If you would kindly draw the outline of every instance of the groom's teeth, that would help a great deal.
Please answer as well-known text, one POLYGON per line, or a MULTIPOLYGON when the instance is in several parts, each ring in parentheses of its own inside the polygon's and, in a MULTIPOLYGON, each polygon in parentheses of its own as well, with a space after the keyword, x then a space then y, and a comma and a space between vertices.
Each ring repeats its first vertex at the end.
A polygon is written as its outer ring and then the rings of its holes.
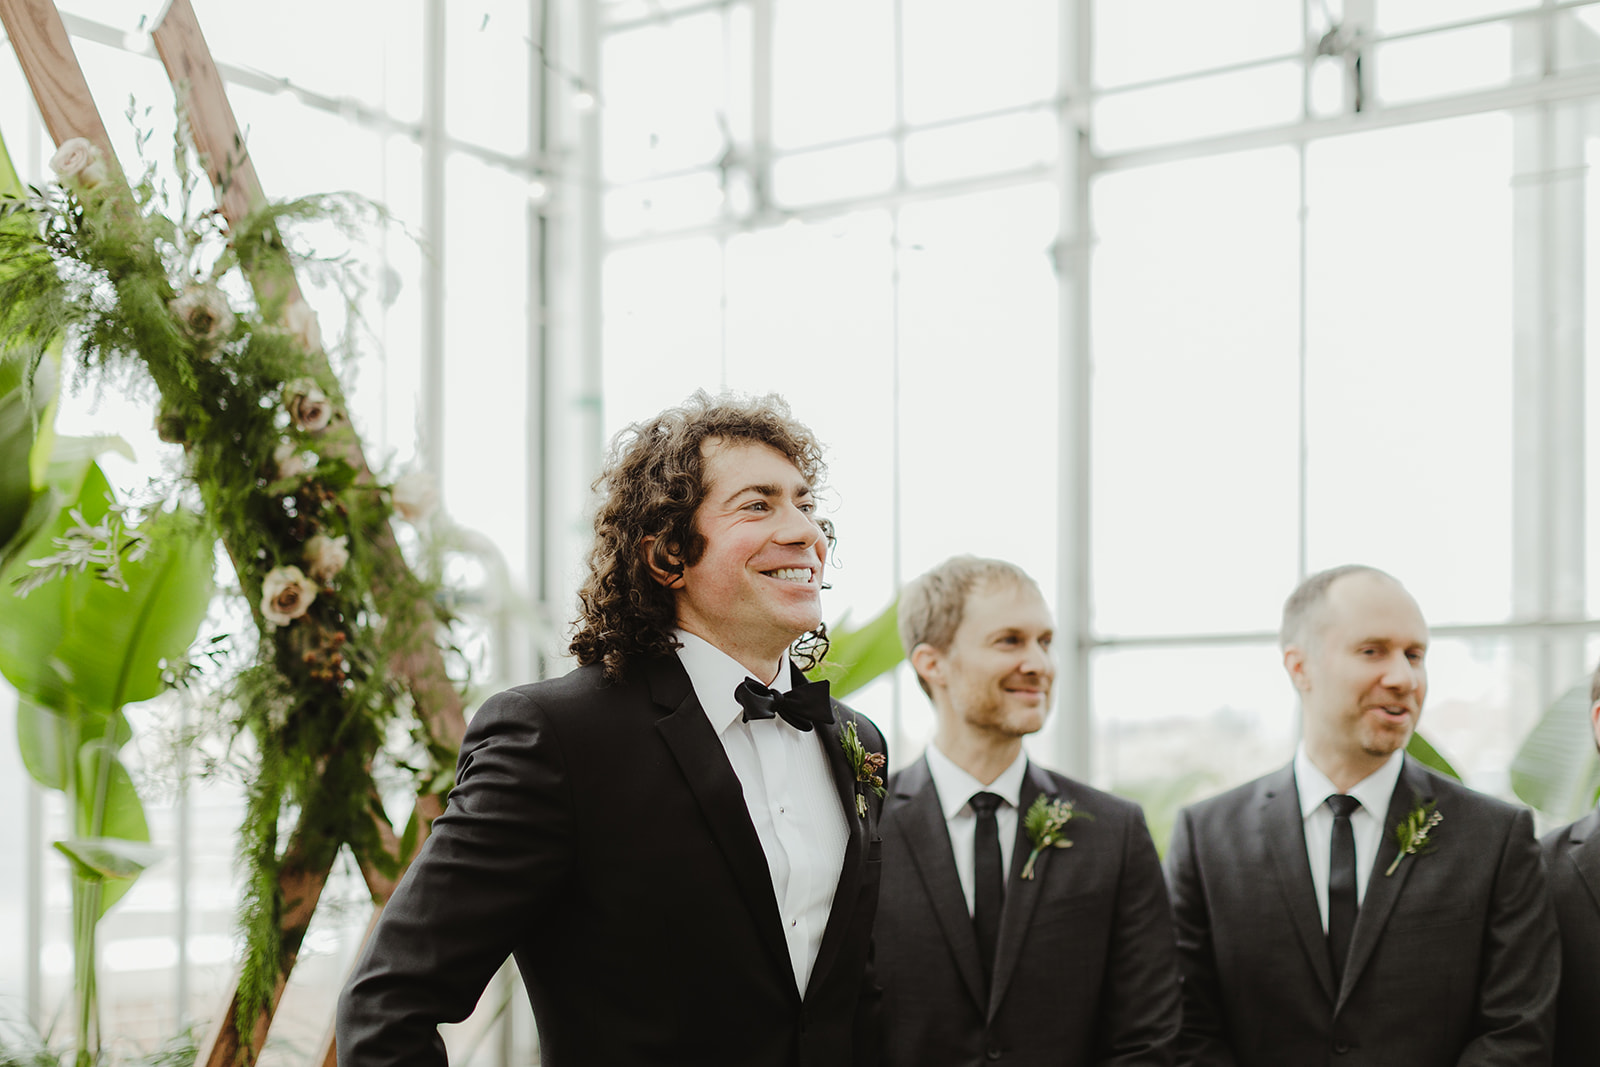
POLYGON ((771 576, 779 580, 809 582, 810 578, 810 570, 803 568, 789 568, 769 572, 771 576))

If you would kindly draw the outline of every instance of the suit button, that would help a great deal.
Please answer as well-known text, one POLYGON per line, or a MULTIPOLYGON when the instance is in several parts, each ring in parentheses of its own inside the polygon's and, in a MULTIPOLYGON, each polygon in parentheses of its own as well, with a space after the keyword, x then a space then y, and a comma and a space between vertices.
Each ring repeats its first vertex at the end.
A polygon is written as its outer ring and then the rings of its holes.
POLYGON ((999 1060, 1002 1056, 1002 1050, 997 1047, 991 1047, 986 1050, 986 1058, 992 1061, 999 1060))
POLYGON ((1343 1054, 1351 1051, 1351 1047, 1346 1041, 1336 1041, 1333 1047, 1333 1051, 1338 1054, 1343 1054))

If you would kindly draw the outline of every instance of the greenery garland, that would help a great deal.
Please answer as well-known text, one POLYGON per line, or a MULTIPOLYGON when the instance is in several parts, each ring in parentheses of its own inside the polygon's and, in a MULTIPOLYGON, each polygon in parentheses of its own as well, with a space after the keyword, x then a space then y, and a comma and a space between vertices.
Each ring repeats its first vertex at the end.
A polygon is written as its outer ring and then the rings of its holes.
MULTIPOLYGON (((383 848, 373 817, 383 818, 370 764, 394 724, 409 712, 409 695, 388 667, 407 641, 435 639, 431 621, 450 622, 434 587, 400 562, 387 527, 393 515, 419 523, 431 506, 431 487, 415 475, 382 485, 365 466, 310 308, 294 298, 293 266, 310 264, 346 278, 348 263, 289 256, 281 234, 297 222, 330 221, 349 232, 382 217, 375 207, 350 195, 321 196, 268 205, 229 229, 216 211, 195 208, 193 154, 181 112, 176 141, 177 196, 166 196, 150 163, 129 197, 88 141, 68 141, 51 161, 59 182, 0 204, 0 358, 23 359, 30 383, 52 344, 65 334, 83 374, 105 380, 144 375, 160 392, 158 432, 185 449, 184 481, 196 491, 206 520, 225 546, 259 631, 253 662, 219 686, 220 722, 230 744, 249 736, 256 749, 239 849, 246 876, 239 920, 245 946, 237 1029, 246 1041, 273 994, 280 964, 279 827, 287 814, 298 813, 314 862, 330 863, 342 842, 390 878, 404 866, 415 829, 408 827, 399 856, 383 848)), ((427 756, 407 762, 420 792, 447 790, 454 753, 412 721, 427 756)))

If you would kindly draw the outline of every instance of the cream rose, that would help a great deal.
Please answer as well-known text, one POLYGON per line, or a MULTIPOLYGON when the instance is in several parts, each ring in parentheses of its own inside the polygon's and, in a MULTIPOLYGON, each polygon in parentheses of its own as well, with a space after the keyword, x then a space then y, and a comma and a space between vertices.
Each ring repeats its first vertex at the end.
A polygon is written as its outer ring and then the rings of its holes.
POLYGON ((305 614, 317 594, 317 587, 297 566, 287 565, 274 568, 264 579, 261 612, 268 621, 276 625, 287 625, 305 614))
POLYGON ((316 314, 307 302, 301 301, 290 306, 284 314, 283 327, 309 352, 321 351, 323 347, 319 324, 316 314))
POLYGON ((97 186, 106 180, 108 174, 99 148, 85 138, 75 137, 63 142, 49 161, 50 168, 64 184, 70 183, 86 189, 97 186))
POLYGON ((224 295, 216 287, 205 285, 191 285, 170 303, 170 309, 192 336, 201 341, 211 341, 226 335, 233 329, 235 318, 224 295))
POLYGON ((332 404, 311 378, 300 378, 286 384, 283 391, 284 405, 295 425, 304 432, 316 432, 325 428, 331 419, 333 412, 332 404))
POLYGON ((407 521, 415 524, 427 518, 437 504, 438 492, 433 480, 425 471, 413 470, 402 475, 391 487, 391 502, 396 512, 407 521))
POLYGON ((323 586, 328 586, 349 562, 348 536, 331 537, 318 533, 306 542, 305 559, 309 576, 323 586))
POLYGON ((278 479, 296 478, 306 473, 308 465, 304 457, 293 442, 284 439, 274 450, 273 458, 276 465, 278 479))

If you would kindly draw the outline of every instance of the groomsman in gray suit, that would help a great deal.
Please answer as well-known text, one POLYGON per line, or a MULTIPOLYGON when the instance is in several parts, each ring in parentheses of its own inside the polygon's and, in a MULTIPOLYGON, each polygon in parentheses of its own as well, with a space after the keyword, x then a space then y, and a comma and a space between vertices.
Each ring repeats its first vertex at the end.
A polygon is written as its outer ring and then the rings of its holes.
POLYGON ((1489 1067, 1550 1065, 1560 948, 1529 810, 1481 795, 1408 759, 1404 750, 1423 708, 1429 633, 1418 606, 1397 581, 1372 567, 1346 566, 1312 575, 1286 603, 1280 639, 1284 664, 1301 698, 1303 741, 1291 765, 1180 813, 1168 857, 1185 1001, 1180 1062, 1208 1067, 1489 1067))
POLYGON ((874 943, 878 978, 883 987, 884 1061, 888 1067, 954 1067, 961 1064, 1171 1066, 1180 1016, 1174 941, 1163 875, 1139 807, 1029 762, 1021 742, 1046 722, 1056 670, 1050 653, 1054 622, 1035 583, 1019 567, 993 560, 957 556, 914 581, 900 595, 899 626, 903 644, 937 716, 936 734, 924 757, 890 778, 882 816, 883 876, 874 943))
MULTIPOLYGON (((1600 1059, 1600 809, 1545 837, 1543 846, 1562 943, 1561 984, 1557 1010, 1555 1067, 1593 1067, 1600 1059)), ((1591 725, 1597 748, 1600 748, 1600 667, 1591 679, 1591 725)))

